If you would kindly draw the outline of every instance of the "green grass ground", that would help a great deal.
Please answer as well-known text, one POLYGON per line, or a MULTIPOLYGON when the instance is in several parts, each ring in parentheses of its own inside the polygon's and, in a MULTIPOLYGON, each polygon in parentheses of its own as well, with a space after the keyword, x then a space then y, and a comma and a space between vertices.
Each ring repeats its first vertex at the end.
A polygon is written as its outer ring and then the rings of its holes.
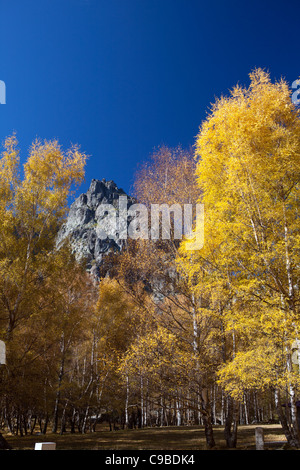
MULTIPOLYGON (((56 434, 38 435, 30 435, 22 437, 10 436, 4 436, 14 450, 34 450, 35 442, 56 442, 56 446, 57 450, 195 450, 205 450, 205 438, 203 426, 192 426, 190 427, 174 427, 152 428, 113 431, 101 430, 94 433, 88 433, 83 435, 78 433, 72 434, 67 433, 63 435, 56 434)), ((280 425, 263 425, 265 438, 266 448, 275 449, 282 449, 286 448, 286 440, 280 425)), ((255 450, 255 425, 239 426, 237 450, 255 450)), ((223 427, 217 425, 214 430, 216 445, 216 450, 225 450, 226 447, 223 435, 223 427)))

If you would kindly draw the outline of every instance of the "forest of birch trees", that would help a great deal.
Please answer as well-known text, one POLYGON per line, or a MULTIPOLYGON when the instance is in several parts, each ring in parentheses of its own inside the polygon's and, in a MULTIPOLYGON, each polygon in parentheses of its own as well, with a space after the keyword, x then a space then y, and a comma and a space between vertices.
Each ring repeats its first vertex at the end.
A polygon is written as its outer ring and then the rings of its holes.
POLYGON ((268 72, 255 69, 250 75, 250 87, 236 86, 229 95, 216 100, 199 130, 194 145, 191 149, 159 147, 137 169, 132 190, 134 197, 148 207, 152 204, 204 204, 204 246, 198 250, 189 249, 190 240, 164 239, 129 239, 121 252, 106 255, 104 265, 106 275, 97 281, 90 276, 83 261, 79 263, 67 242, 58 250, 55 242, 57 233, 67 214, 71 190, 83 181, 86 155, 76 146, 64 151, 57 141, 34 141, 22 169, 16 135, 8 137, 4 143, 0 161, 0 337, 7 345, 7 364, 0 366, 0 429, 19 436, 36 432, 73 433, 95 432, 104 423, 113 432, 119 429, 159 426, 204 426, 207 448, 214 448, 214 426, 223 426, 227 447, 236 447, 239 425, 255 423, 280 423, 290 445, 300 448, 300 382, 298 355, 300 320, 299 302, 300 246, 299 204, 300 174, 300 111, 292 102, 290 89, 284 80, 272 84, 268 72))

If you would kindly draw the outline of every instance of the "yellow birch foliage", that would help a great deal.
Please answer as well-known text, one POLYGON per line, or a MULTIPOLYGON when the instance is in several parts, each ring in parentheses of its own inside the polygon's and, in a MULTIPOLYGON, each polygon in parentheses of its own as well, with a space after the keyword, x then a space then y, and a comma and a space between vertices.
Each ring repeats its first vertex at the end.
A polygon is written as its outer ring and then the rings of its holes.
MULTIPOLYGON (((189 252, 182 245, 183 264, 192 285, 201 290, 205 279, 206 288, 211 288, 211 292, 227 293, 230 301, 225 320, 227 330, 240 333, 247 331, 248 338, 255 338, 259 335, 271 339, 278 347, 284 344, 289 355, 291 342, 296 338, 299 331, 299 249, 300 245, 299 214, 300 149, 300 112, 291 101, 291 92, 287 83, 283 80, 272 83, 268 73, 259 69, 250 73, 250 87, 236 86, 228 97, 220 97, 213 106, 210 113, 201 126, 196 140, 197 178, 205 211, 204 248, 197 252, 189 252)), ((235 357, 235 371, 241 370, 243 360, 249 360, 248 354, 235 357)), ((264 374, 268 375, 267 358, 265 354, 266 366, 264 374)), ((249 348, 249 343, 239 346, 245 349, 249 348)), ((253 380, 249 374, 249 383, 253 380)))
POLYGON ((53 258, 50 253, 54 251, 56 235, 67 209, 67 200, 73 184, 80 183, 84 176, 84 168, 87 157, 76 146, 64 152, 57 141, 44 141, 36 140, 30 148, 28 158, 21 169, 20 164, 18 145, 15 135, 6 139, 0 159, 0 215, 1 219, 0 232, 0 325, 3 335, 10 336, 18 323, 32 314, 35 307, 34 299, 41 294, 43 280, 50 275, 53 258))

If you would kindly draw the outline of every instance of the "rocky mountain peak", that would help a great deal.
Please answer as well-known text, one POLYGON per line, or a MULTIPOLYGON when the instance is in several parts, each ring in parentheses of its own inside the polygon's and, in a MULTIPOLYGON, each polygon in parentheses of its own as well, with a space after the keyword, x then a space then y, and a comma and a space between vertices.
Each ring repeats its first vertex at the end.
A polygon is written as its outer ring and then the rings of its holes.
POLYGON ((108 204, 113 205, 118 214, 119 200, 119 196, 127 196, 127 203, 128 207, 135 202, 133 198, 128 195, 112 181, 92 179, 90 186, 86 193, 81 194, 73 203, 70 207, 69 214, 58 235, 57 243, 58 247, 65 239, 69 239, 73 250, 78 260, 85 260, 87 268, 96 278, 98 276, 103 257, 112 251, 116 252, 121 250, 125 240, 118 239, 118 231, 108 226, 106 227, 110 237, 104 238, 100 234, 99 225, 103 226, 103 210, 99 210, 99 207, 104 204, 108 204))

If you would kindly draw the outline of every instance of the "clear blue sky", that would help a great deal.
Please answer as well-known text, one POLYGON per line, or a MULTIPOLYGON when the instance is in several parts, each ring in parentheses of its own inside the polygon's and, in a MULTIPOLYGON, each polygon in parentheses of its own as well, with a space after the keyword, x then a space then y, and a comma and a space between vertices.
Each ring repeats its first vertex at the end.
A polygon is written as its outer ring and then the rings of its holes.
POLYGON ((290 84, 300 76, 299 29, 300 1, 280 1, 254 0, 250 1, 154 0, 0 0, 0 79, 6 82, 7 104, 0 106, 0 135, 1 141, 15 130, 24 156, 35 137, 46 139, 57 138, 66 149, 72 143, 78 143, 90 157, 86 169, 86 180, 79 192, 85 191, 92 178, 112 179, 127 192, 130 188, 137 163, 147 158, 154 148, 162 144, 187 147, 194 144, 196 134, 210 104, 216 96, 227 93, 236 83, 248 84, 250 71, 256 67, 268 68, 273 79, 286 78, 290 84))

